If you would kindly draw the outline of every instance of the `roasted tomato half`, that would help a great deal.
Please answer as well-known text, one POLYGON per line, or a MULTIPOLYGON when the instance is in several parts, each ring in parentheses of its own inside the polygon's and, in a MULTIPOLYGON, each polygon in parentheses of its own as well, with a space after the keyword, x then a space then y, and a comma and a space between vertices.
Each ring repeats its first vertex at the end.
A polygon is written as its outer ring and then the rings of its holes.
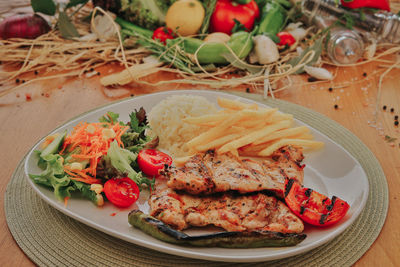
POLYGON ((153 176, 157 176, 161 170, 163 170, 165 165, 169 165, 168 166, 172 164, 172 158, 167 154, 157 150, 153 149, 144 149, 139 152, 137 159, 137 162, 141 171, 148 176, 153 177, 153 176))
POLYGON ((122 178, 116 178, 108 180, 104 185, 104 192, 108 200, 116 206, 118 207, 125 208, 130 206, 136 202, 139 197, 139 189, 136 183, 127 177, 122 178))
POLYGON ((289 208, 300 218, 305 222, 317 226, 327 226, 335 224, 345 216, 350 207, 348 203, 334 195, 331 199, 324 195, 309 188, 302 187, 295 179, 286 179, 285 186, 285 201, 289 208))

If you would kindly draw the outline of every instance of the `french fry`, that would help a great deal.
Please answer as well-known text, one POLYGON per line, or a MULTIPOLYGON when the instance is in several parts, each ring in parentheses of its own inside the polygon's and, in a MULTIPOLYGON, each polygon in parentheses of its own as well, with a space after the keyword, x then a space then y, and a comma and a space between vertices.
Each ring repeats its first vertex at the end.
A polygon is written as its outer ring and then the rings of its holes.
POLYGON ((259 156, 263 157, 268 156, 281 147, 289 145, 299 146, 306 148, 316 149, 322 146, 323 142, 312 141, 313 137, 310 133, 310 129, 305 126, 300 126, 291 128, 294 120, 293 115, 279 112, 277 108, 262 108, 255 104, 251 104, 243 103, 233 99, 222 98, 218 98, 218 104, 223 108, 214 114, 195 117, 189 117, 184 120, 185 122, 209 128, 185 144, 192 153, 204 152, 210 149, 214 149, 219 153, 231 153, 238 156, 259 156))
MULTIPOLYGON (((256 155, 263 150, 269 146, 275 141, 279 141, 277 140, 281 137, 277 137, 272 140, 258 144, 253 143, 242 147, 239 150, 239 154, 245 156, 252 156, 256 155)), ((312 134, 305 133, 303 134, 291 136, 287 136, 286 139, 293 139, 312 140, 313 138, 312 134)))
POLYGON ((258 105, 254 103, 255 104, 248 104, 240 102, 241 101, 225 98, 218 98, 217 101, 218 105, 223 108, 236 110, 249 109, 258 109, 258 105))
POLYGON ((217 124, 219 122, 225 120, 231 116, 230 114, 225 114, 222 113, 218 114, 212 114, 194 117, 188 117, 182 120, 187 123, 199 125, 203 126, 209 126, 207 125, 213 126, 217 124))
POLYGON ((192 157, 194 156, 192 155, 189 156, 179 157, 174 158, 173 161, 175 166, 180 167, 178 166, 182 166, 192 157))
POLYGON ((215 127, 211 128, 205 132, 194 138, 188 142, 186 144, 189 149, 192 149, 197 146, 201 144, 207 143, 221 136, 223 136, 228 128, 233 125, 238 121, 240 121, 243 117, 240 113, 239 116, 235 116, 228 119, 223 122, 215 127))
POLYGON ((269 156, 276 150, 284 146, 291 145, 305 147, 314 149, 318 149, 322 147, 323 147, 324 143, 323 142, 307 140, 299 139, 282 139, 273 143, 269 146, 262 150, 258 153, 258 156, 269 156))
POLYGON ((199 152, 203 152, 209 150, 209 149, 218 148, 227 143, 241 136, 241 134, 239 133, 232 133, 234 134, 229 134, 221 137, 210 142, 202 145, 197 146, 193 149, 199 152))
POLYGON ((292 137, 296 135, 300 135, 304 133, 307 133, 311 130, 305 126, 301 126, 299 127, 284 129, 280 130, 265 136, 265 137, 259 139, 252 143, 255 145, 268 142, 279 138, 292 137))
POLYGON ((251 118, 252 119, 258 119, 262 118, 264 119, 274 114, 279 110, 275 108, 273 109, 261 109, 257 110, 247 109, 243 109, 242 112, 245 115, 251 118))
POLYGON ((224 145, 220 148, 216 151, 220 153, 225 153, 230 150, 237 149, 245 145, 252 143, 262 137, 280 129, 290 126, 292 122, 288 120, 284 120, 276 124, 266 126, 259 130, 257 130, 246 135, 238 139, 228 143, 224 145))

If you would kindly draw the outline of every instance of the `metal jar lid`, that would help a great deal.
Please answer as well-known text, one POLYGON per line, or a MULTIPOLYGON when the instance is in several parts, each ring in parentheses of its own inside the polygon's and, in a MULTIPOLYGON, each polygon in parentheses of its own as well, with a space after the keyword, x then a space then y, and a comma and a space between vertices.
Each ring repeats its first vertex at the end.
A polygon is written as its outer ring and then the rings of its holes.
POLYGON ((328 55, 332 61, 336 64, 351 64, 356 62, 362 57, 364 50, 364 46, 363 41, 360 35, 356 31, 343 28, 337 28, 331 31, 331 35, 327 47, 327 51, 328 55))

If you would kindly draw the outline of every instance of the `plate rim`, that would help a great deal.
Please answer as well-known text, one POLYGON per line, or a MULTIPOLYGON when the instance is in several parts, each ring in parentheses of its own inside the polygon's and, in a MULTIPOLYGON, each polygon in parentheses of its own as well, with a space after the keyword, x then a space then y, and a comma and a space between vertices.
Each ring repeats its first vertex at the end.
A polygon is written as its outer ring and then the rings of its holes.
POLYGON ((135 238, 127 238, 115 231, 110 231, 106 228, 100 226, 96 223, 89 220, 67 209, 62 209, 54 200, 49 198, 41 192, 37 187, 42 187, 33 182, 28 175, 28 160, 34 153, 34 148, 38 145, 50 134, 55 132, 69 123, 75 120, 107 107, 112 107, 127 102, 134 101, 138 101, 142 98, 147 98, 156 95, 166 95, 165 97, 176 94, 202 95, 203 93, 241 99, 249 102, 253 102, 265 106, 269 106, 267 104, 237 95, 219 91, 201 90, 170 90, 132 97, 111 102, 97 107, 77 115, 59 125, 37 141, 31 148, 26 156, 24 167, 25 177, 30 185, 43 201, 70 217, 93 228, 117 238, 151 249, 160 251, 174 255, 197 259, 230 262, 256 262, 273 260, 286 258, 306 252, 323 245, 331 241, 342 234, 345 230, 353 224, 355 220, 359 217, 365 206, 369 197, 370 190, 368 177, 361 163, 345 148, 330 137, 299 119, 293 114, 295 120, 301 122, 328 139, 337 146, 341 148, 344 152, 356 162, 362 172, 365 179, 366 189, 366 197, 362 198, 362 203, 352 216, 352 218, 345 227, 340 227, 338 231, 335 235, 317 241, 306 247, 291 247, 293 251, 279 253, 273 256, 268 256, 260 255, 248 257, 249 256, 235 256, 229 255, 229 257, 216 255, 208 256, 206 254, 190 251, 180 250, 181 246, 171 247, 171 243, 163 242, 164 245, 154 244, 135 238))

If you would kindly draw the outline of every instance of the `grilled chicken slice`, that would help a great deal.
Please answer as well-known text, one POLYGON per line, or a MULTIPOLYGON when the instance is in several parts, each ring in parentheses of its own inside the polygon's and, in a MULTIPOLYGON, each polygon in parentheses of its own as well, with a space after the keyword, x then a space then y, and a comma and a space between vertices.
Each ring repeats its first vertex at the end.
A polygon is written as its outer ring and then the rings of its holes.
POLYGON ((241 195, 233 193, 225 193, 212 196, 195 196, 187 194, 180 194, 165 186, 161 190, 156 184, 156 189, 153 193, 149 201, 151 211, 150 215, 179 230, 185 229, 191 226, 202 226, 213 225, 223 228, 228 231, 255 231, 259 230, 286 233, 300 233, 304 230, 304 226, 302 222, 297 216, 293 214, 285 204, 279 200, 261 193, 257 193, 248 195, 241 195))
POLYGON ((168 186, 175 190, 181 190, 194 195, 218 193, 216 192, 236 191, 243 193, 255 192, 265 190, 274 192, 276 196, 283 198, 284 190, 284 183, 286 178, 293 178, 302 183, 303 181, 303 170, 304 166, 301 163, 304 157, 300 148, 290 146, 281 148, 277 151, 268 159, 261 162, 248 159, 240 159, 229 153, 220 155, 211 150, 203 154, 198 154, 192 157, 181 167, 170 167, 163 174, 169 178, 168 186))

